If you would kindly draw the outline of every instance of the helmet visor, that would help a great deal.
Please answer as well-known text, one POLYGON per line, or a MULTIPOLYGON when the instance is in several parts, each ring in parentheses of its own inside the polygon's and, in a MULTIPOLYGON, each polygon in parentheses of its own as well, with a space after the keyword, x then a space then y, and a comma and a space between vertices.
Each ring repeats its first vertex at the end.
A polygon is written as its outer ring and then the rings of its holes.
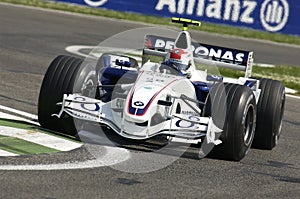
POLYGON ((183 64, 179 61, 173 60, 168 61, 171 63, 169 64, 176 66, 177 70, 183 71, 181 70, 187 70, 188 66, 189 65, 183 64))

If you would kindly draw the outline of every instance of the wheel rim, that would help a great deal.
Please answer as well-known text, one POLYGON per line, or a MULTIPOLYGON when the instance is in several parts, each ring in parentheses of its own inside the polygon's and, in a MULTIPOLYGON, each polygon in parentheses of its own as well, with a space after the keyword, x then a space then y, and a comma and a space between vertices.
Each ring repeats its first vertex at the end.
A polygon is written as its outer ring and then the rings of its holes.
POLYGON ((89 97, 93 95, 95 92, 94 83, 92 79, 88 79, 84 84, 82 88, 82 95, 85 96, 89 96, 89 97))
POLYGON ((247 111, 246 114, 244 124, 244 142, 246 146, 249 146, 251 143, 253 137, 255 126, 255 124, 254 117, 255 119, 254 108, 252 104, 251 106, 249 106, 247 111))

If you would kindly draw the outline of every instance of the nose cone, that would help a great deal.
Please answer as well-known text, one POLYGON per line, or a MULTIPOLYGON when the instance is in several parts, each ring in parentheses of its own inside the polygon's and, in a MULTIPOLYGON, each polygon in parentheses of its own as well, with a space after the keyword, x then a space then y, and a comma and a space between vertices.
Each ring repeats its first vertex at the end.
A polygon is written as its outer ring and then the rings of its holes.
POLYGON ((125 118, 127 121, 138 122, 145 122, 149 120, 155 112, 160 111, 157 103, 159 99, 165 100, 167 95, 171 93, 173 87, 173 83, 182 78, 181 76, 169 75, 169 74, 153 72, 149 71, 141 71, 140 75, 134 85, 131 89, 126 101, 126 107, 124 112, 125 114, 125 118))
POLYGON ((138 108, 143 108, 150 102, 153 97, 154 96, 160 91, 160 87, 156 85, 148 84, 137 88, 134 92, 133 96, 132 97, 132 102, 133 102, 132 106, 138 108), (145 105, 140 105, 142 104, 138 102, 141 102, 145 105))
POLYGON ((149 84, 138 87, 134 90, 131 96, 129 96, 128 103, 128 113, 131 118, 140 122, 142 122, 147 121, 150 113, 151 108, 154 104, 154 100, 155 102, 157 97, 160 90, 160 87, 153 85, 149 84))

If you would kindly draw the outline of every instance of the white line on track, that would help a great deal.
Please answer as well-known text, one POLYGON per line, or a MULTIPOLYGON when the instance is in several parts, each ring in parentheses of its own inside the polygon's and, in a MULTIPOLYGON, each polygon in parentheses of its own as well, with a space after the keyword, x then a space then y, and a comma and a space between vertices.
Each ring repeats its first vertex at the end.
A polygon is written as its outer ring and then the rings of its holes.
POLYGON ((7 156, 18 156, 18 154, 16 154, 6 151, 0 149, 0 157, 7 156))
POLYGON ((61 164, 51 164, 23 165, 0 165, 0 170, 60 170, 81 169, 94 168, 98 167, 109 166, 117 164, 121 162, 125 161, 130 158, 130 152, 126 149, 119 148, 115 147, 106 147, 108 146, 104 147, 106 151, 104 155, 101 157, 93 160, 89 160, 82 162, 63 163, 61 164))
POLYGON ((22 121, 38 126, 39 126, 41 125, 37 122, 33 121, 29 119, 25 119, 25 118, 9 114, 5 113, 4 113, 0 111, 0 118, 8 119, 13 120, 22 121))
POLYGON ((300 100, 300 96, 298 96, 286 94, 286 96, 291 98, 298 99, 300 100))
POLYGON ((47 147, 55 149, 61 151, 69 151, 80 147, 83 145, 80 143, 78 143, 61 138, 43 133, 35 131, 31 131, 22 129, 18 129, 11 127, 7 127, 4 126, 0 127, 0 135, 18 138, 24 140, 41 145, 47 147))
POLYGON ((0 105, 0 110, 9 111, 7 112, 13 113, 26 118, 32 120, 37 121, 38 119, 37 115, 32 114, 22 111, 8 107, 0 105))

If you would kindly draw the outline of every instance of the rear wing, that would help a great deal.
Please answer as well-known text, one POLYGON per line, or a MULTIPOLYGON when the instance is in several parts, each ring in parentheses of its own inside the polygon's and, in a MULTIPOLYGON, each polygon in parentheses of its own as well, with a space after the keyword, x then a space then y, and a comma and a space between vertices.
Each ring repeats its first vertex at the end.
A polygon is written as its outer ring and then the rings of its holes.
MULTIPOLYGON (((253 52, 235 49, 206 44, 194 42, 192 42, 194 61, 200 64, 211 66, 215 66, 223 68, 227 68, 237 70, 245 71, 245 77, 250 77, 252 72, 253 58, 253 52)), ((175 39, 153 35, 145 35, 145 41, 144 46, 143 55, 151 55, 165 57, 169 51, 174 48, 175 39)))

